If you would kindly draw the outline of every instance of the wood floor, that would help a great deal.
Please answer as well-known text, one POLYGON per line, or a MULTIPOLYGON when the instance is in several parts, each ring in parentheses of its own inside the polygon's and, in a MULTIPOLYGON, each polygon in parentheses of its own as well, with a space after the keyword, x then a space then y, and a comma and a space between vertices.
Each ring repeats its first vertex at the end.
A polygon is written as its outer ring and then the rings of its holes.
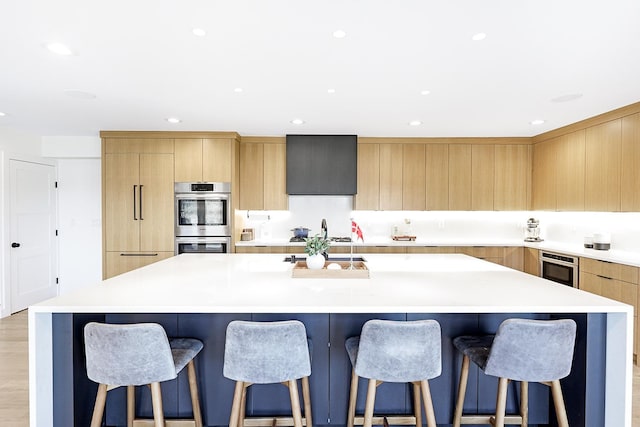
MULTIPOLYGON (((28 329, 27 310, 0 320, 0 427, 25 427, 29 425, 28 402, 28 329)), ((634 366, 633 395, 633 427, 640 427, 640 367, 634 366)))

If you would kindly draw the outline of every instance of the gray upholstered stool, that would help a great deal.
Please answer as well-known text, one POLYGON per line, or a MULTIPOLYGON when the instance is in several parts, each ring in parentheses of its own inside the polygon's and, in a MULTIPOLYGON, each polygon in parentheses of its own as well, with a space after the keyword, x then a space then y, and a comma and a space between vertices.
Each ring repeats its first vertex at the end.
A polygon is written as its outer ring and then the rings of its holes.
POLYGON ((274 425, 275 420, 279 426, 292 425, 299 427, 303 426, 298 390, 297 379, 302 381, 305 422, 307 427, 312 427, 312 417, 308 377, 311 373, 311 365, 306 330, 302 323, 295 320, 289 321, 267 322, 231 321, 227 327, 223 372, 225 377, 236 381, 229 427, 244 427, 245 421, 246 389, 252 384, 261 384, 282 383, 289 388, 292 411, 292 419, 275 417, 252 420, 252 425, 274 425))
POLYGON ((169 341, 162 326, 154 323, 126 324, 105 324, 92 322, 87 324, 84 329, 87 375, 93 381, 99 383, 98 392, 91 423, 91 427, 101 426, 108 390, 122 386, 127 386, 127 422, 129 427, 133 425, 135 414, 135 386, 150 384, 155 427, 165 426, 162 404, 160 382, 175 379, 180 371, 187 366, 194 417, 193 422, 196 427, 201 427, 202 423, 194 365, 193 360, 203 347, 202 342, 196 339, 186 338, 179 338, 169 341))
POLYGON ((506 319, 500 326, 495 336, 463 336, 453 339, 453 345, 464 354, 457 401, 453 425, 458 427, 462 424, 490 424, 501 427, 507 424, 520 424, 527 427, 528 419, 528 382, 539 382, 551 387, 559 427, 568 427, 567 416, 559 380, 567 376, 571 371, 576 332, 576 323, 569 319, 547 321, 523 319, 506 319), (475 362, 485 374, 499 377, 497 402, 495 415, 470 415, 466 416, 462 414, 469 369, 469 361, 475 362), (520 415, 512 416, 505 416, 507 387, 510 380, 521 381, 520 415))
POLYGON ((345 346, 352 365, 352 373, 347 426, 352 427, 355 423, 369 427, 374 423, 383 424, 384 418, 374 419, 374 405, 377 386, 383 382, 391 382, 412 383, 414 394, 414 415, 410 417, 388 417, 391 424, 414 422, 417 426, 422 426, 420 398, 421 394, 429 427, 436 427, 435 417, 428 380, 441 375, 441 332, 439 323, 434 320, 408 321, 369 320, 364 325, 360 336, 346 339, 345 346), (369 378, 364 418, 355 418, 355 410, 359 377, 369 378))

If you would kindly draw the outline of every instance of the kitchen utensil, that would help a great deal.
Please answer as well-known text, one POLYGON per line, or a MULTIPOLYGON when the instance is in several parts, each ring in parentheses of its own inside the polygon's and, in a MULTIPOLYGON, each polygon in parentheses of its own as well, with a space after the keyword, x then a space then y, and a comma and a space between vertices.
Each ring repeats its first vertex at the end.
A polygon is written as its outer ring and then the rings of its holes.
POLYGON ((309 233, 310 229, 305 227, 297 227, 291 230, 292 231, 294 232, 294 237, 299 238, 307 238, 309 233))
POLYGON ((539 220, 533 218, 529 218, 527 222, 527 227, 525 231, 525 242, 539 242, 544 240, 540 238, 540 233, 539 220))

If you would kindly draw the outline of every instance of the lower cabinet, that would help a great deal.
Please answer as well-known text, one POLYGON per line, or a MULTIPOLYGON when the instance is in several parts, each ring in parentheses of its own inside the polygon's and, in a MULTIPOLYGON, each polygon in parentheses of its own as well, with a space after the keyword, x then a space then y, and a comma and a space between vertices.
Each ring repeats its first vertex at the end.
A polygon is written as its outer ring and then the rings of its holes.
POLYGON ((539 251, 538 249, 530 248, 523 248, 524 267, 523 271, 529 274, 536 276, 540 276, 539 251))
POLYGON ((174 256, 174 252, 106 252, 105 279, 151 264, 174 256))
POLYGON ((638 322, 638 309, 639 305, 638 301, 639 295, 638 289, 639 277, 639 271, 638 267, 587 258, 580 258, 579 289, 634 306, 634 353, 636 356, 639 352, 638 330, 640 326, 638 322))

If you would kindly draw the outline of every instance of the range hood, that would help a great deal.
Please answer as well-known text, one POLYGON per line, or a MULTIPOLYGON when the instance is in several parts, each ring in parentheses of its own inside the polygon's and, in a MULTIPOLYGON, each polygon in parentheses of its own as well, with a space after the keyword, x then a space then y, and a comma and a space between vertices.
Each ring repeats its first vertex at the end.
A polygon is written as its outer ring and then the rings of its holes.
POLYGON ((357 191, 357 135, 286 135, 286 189, 288 195, 354 195, 357 191))

